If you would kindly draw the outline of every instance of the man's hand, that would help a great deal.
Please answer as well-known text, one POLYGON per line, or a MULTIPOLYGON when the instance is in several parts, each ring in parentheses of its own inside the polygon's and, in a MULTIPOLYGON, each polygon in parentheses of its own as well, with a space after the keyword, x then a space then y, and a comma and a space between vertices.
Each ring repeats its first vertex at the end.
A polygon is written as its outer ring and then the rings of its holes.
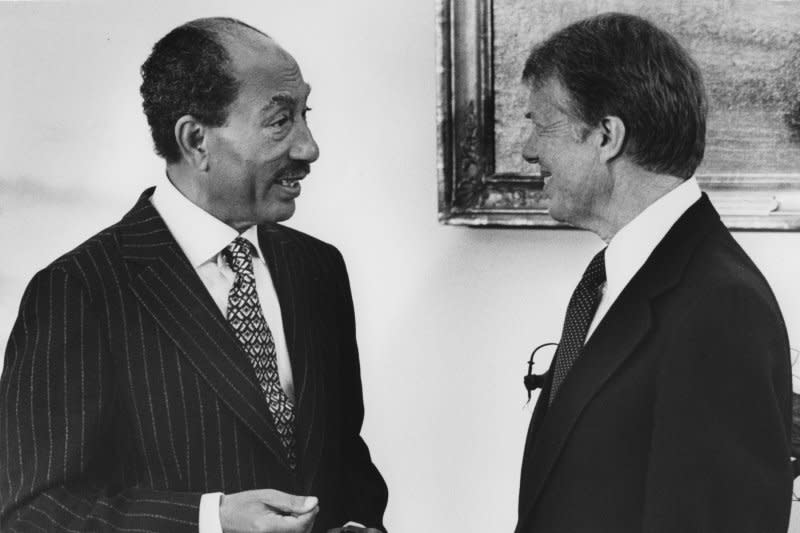
POLYGON ((271 489, 262 489, 241 492, 222 496, 220 503, 220 521, 224 533, 308 533, 313 526, 315 518, 319 510, 317 497, 297 496, 271 489))

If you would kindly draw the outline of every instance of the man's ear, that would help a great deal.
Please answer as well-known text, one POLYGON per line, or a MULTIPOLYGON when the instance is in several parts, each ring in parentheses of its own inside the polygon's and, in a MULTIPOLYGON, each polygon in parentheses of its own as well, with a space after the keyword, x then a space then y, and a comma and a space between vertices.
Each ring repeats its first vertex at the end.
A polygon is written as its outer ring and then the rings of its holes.
POLYGON ((608 116, 601 119, 599 127, 599 132, 601 136, 599 149, 602 157, 605 161, 610 161, 616 158, 623 153, 626 139, 626 128, 624 123, 619 117, 613 116, 608 116))
POLYGON ((197 169, 205 171, 208 170, 207 128, 191 115, 184 115, 177 120, 175 124, 174 131, 176 141, 184 159, 197 169))

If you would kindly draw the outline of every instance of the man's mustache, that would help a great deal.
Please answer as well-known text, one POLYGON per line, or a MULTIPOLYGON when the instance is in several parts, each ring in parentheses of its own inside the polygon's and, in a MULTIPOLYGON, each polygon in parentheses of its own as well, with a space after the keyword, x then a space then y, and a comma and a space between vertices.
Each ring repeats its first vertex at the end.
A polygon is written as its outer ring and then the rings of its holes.
POLYGON ((292 162, 287 166, 280 170, 275 179, 301 179, 310 173, 310 164, 307 162, 292 162))

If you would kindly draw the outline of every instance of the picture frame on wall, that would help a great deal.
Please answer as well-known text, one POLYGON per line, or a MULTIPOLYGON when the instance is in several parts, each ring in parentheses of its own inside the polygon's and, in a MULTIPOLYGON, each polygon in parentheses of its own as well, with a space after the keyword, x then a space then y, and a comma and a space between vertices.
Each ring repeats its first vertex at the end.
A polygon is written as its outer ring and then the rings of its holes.
POLYGON ((526 163, 520 155, 530 127, 524 117, 528 92, 521 79, 523 65, 532 46, 567 24, 601 12, 615 11, 642 15, 674 35, 689 51, 701 68, 708 95, 709 107, 705 157, 696 174, 702 189, 707 193, 729 228, 739 230, 800 231, 800 32, 796 31, 800 14, 800 1, 786 0, 592 0, 439 0, 437 7, 438 84, 437 109, 439 221, 451 225, 527 227, 565 227, 547 215, 547 199, 542 190, 544 182, 537 165, 526 163))

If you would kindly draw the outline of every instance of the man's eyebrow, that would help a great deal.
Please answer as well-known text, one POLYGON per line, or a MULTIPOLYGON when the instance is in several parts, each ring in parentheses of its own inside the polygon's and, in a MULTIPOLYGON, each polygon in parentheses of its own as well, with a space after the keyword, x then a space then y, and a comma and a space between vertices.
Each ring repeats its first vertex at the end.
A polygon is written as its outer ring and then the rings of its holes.
MULTIPOLYGON (((298 107, 298 99, 288 93, 279 93, 274 95, 266 105, 262 108, 261 112, 265 113, 277 106, 281 106, 286 107, 293 111, 298 107)), ((306 96, 310 93, 311 89, 310 85, 306 84, 306 96)))
POLYGON ((270 112, 274 107, 281 106, 286 107, 293 111, 297 106, 297 100, 292 95, 284 93, 278 93, 272 97, 268 103, 261 109, 262 113, 270 112))

